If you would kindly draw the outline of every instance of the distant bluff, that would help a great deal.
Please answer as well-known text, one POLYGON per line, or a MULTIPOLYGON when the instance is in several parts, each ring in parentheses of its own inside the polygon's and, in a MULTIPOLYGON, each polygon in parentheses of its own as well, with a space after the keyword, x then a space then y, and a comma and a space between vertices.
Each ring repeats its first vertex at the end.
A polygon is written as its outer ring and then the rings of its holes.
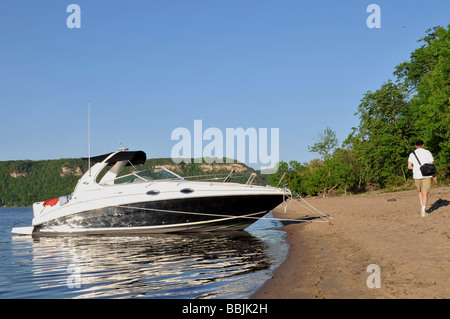
MULTIPOLYGON (((0 161, 0 206, 29 206, 34 202, 69 194, 72 192, 78 180, 87 170, 87 161, 80 159, 57 159, 55 160, 44 160, 34 161, 28 160, 6 161, 0 161)), ((160 167, 166 168, 182 176, 190 176, 210 174, 225 174, 234 169, 236 173, 252 173, 256 171, 240 162, 228 163, 224 158, 223 163, 195 163, 194 160, 189 160, 185 163, 175 164, 171 158, 155 158, 153 159, 147 159, 146 163, 137 167, 139 170, 144 169, 160 167)), ((132 167, 128 170, 124 174, 131 172, 132 167)))

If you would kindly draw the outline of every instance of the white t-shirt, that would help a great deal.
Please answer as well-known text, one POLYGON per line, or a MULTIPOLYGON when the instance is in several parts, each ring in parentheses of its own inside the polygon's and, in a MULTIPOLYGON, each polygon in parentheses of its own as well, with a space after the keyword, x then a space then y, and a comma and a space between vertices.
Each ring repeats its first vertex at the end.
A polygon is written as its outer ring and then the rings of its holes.
POLYGON ((409 156, 408 161, 413 163, 413 178, 415 179, 432 178, 432 176, 423 176, 420 170, 420 166, 424 164, 434 162, 433 156, 432 156, 431 152, 423 148, 419 148, 415 150, 415 154, 416 154, 421 164, 421 165, 418 162, 415 155, 412 152, 409 156))

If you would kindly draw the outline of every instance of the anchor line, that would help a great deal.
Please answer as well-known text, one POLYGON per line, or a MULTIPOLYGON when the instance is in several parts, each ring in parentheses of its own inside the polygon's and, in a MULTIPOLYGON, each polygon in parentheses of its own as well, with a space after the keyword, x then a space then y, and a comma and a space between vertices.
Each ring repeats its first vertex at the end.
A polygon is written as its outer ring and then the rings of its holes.
MULTIPOLYGON (((206 213, 196 212, 192 212, 173 210, 156 209, 150 208, 135 207, 131 206, 117 205, 116 207, 132 209, 140 210, 153 211, 168 213, 179 214, 197 215, 202 216, 208 216, 224 218, 229 219, 245 219, 260 220, 258 219, 267 220, 281 221, 296 222, 326 222, 324 221, 315 221, 307 219, 291 219, 264 217, 258 217, 250 216, 255 214, 235 216, 226 215, 220 214, 206 213)), ((257 214, 260 212, 256 213, 257 214)))
MULTIPOLYGON (((289 203, 293 201, 294 202, 298 205, 310 212, 318 216, 322 219, 328 219, 325 221, 329 222, 334 219, 332 217, 320 211, 307 202, 304 198, 297 193, 293 191, 289 191, 289 193, 287 197, 291 199, 290 200, 289 203), (311 208, 309 208, 293 198, 292 193, 298 198, 299 198, 309 206, 311 208)), ((286 212, 287 206, 288 204, 286 200, 285 212, 286 212)))

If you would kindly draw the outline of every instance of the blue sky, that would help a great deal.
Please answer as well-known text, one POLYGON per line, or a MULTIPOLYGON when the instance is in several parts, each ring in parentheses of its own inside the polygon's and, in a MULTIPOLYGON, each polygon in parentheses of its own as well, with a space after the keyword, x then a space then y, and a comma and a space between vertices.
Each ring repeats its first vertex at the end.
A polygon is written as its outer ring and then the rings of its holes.
POLYGON ((280 160, 305 162, 319 156, 308 151, 308 147, 326 127, 332 127, 341 143, 359 122, 354 115, 364 92, 377 90, 386 80, 393 79, 394 66, 409 59, 411 51, 421 45, 416 41, 426 34, 426 29, 439 25, 446 26, 450 23, 450 0, 415 1, 407 0, 388 1, 212 0, 112 0, 102 1, 70 0, 36 1, 2 0, 0 4, 0 160, 69 158, 87 156, 87 130, 88 103, 91 102, 91 151, 94 156, 116 150, 120 143, 134 150, 144 150, 148 157, 169 157, 175 142, 171 140, 171 132, 180 126, 193 130, 194 120, 203 120, 203 128, 216 127, 224 131, 228 128, 280 128, 280 160), (381 7, 381 29, 371 29, 366 26, 367 6, 373 2, 381 7), (68 29, 66 7, 73 2, 81 7, 81 29, 68 29))

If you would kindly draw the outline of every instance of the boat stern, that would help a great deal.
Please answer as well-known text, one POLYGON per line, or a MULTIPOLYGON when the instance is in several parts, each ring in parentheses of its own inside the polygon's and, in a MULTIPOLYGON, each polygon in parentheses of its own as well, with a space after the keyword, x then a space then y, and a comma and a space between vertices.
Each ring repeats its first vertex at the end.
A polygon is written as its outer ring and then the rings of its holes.
MULTIPOLYGON (((14 227, 11 229, 11 233, 17 235, 32 235, 34 228, 34 226, 28 226, 26 227, 14 227)), ((43 206, 44 202, 36 202, 38 203, 33 203, 32 207, 33 211, 33 216, 34 216, 32 225, 33 224, 34 225, 34 220, 38 217, 45 207, 43 206)))
POLYGON ((32 235, 34 228, 33 226, 30 226, 26 227, 16 227, 12 228, 11 233, 18 235, 32 235))

